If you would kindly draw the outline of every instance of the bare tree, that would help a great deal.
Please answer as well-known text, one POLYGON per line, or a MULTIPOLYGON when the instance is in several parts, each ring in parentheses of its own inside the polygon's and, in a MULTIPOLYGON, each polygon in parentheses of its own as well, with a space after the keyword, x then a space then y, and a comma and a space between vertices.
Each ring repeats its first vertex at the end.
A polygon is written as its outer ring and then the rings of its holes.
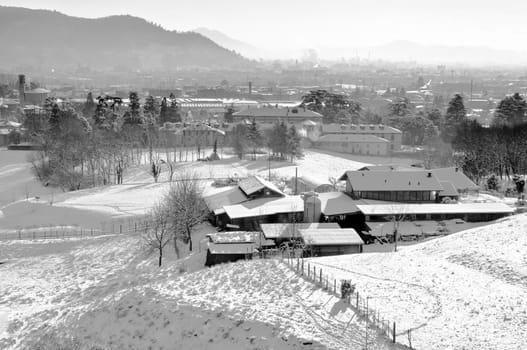
POLYGON ((397 243, 399 235, 399 231, 400 223, 406 219, 408 209, 408 205, 403 203, 395 203, 390 206, 390 210, 392 214, 387 217, 393 222, 394 245, 394 251, 397 252, 397 243))
POLYGON ((147 245, 153 249, 159 252, 158 266, 162 266, 163 251, 164 247, 170 242, 173 237, 170 222, 170 214, 169 207, 164 203, 159 203, 154 206, 147 216, 148 220, 147 221, 148 224, 145 230, 143 237, 147 245))
POLYGON ((208 213, 207 207, 202 196, 202 189, 199 184, 198 174, 191 172, 184 172, 177 175, 172 185, 166 199, 166 203, 169 208, 171 215, 171 223, 176 237, 181 237, 185 243, 189 243, 189 250, 192 251, 192 231, 195 226, 204 221, 208 213))

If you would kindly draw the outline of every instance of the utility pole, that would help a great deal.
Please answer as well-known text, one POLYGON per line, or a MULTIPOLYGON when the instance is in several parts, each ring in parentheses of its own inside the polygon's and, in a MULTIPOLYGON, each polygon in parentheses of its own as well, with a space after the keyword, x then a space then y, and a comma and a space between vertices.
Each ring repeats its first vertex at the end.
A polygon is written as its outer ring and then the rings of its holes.
POLYGON ((299 194, 298 193, 298 167, 296 167, 295 170, 295 195, 299 194))
POLYGON ((271 181, 271 156, 270 151, 269 149, 268 156, 268 181, 271 181))
POLYGON ((365 343, 365 348, 363 349, 367 350, 368 348, 368 326, 369 322, 368 317, 368 312, 369 298, 371 297, 367 296, 366 299, 366 322, 365 343))

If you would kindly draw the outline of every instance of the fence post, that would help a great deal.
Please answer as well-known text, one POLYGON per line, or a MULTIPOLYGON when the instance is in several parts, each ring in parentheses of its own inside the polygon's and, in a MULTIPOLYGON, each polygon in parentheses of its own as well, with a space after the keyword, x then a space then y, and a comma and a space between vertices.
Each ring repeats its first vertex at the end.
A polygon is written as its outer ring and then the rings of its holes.
POLYGON ((336 279, 334 279, 334 292, 336 295, 336 279))
POLYGON ((320 268, 320 279, 319 280, 321 281, 319 281, 322 286, 322 268, 320 268))
POLYGON ((394 320, 393 325, 393 343, 396 343, 396 324, 394 320))
POLYGON ((302 268, 301 275, 304 276, 304 261, 302 258, 302 268))
POLYGON ((308 278, 309 280, 310 274, 310 265, 308 262, 308 276, 307 274, 308 278))
POLYGON ((120 224, 119 227, 119 233, 122 234, 122 224, 120 224))
POLYGON ((296 267, 297 273, 299 270, 299 260, 297 257, 297 262, 296 267))
POLYGON ((359 309, 359 294, 357 291, 356 296, 356 308, 358 313, 360 314, 359 309))
POLYGON ((93 228, 91 228, 91 236, 93 236, 93 228))
POLYGON ((312 266, 314 267, 313 274, 313 281, 316 282, 316 266, 312 266))

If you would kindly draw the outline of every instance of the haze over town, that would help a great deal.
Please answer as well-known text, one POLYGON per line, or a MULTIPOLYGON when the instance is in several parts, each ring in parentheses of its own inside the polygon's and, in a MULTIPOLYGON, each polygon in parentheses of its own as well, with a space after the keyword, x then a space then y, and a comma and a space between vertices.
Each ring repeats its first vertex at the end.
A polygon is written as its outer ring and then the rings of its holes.
POLYGON ((0 350, 219 349, 441 350, 446 349, 527 350, 527 202, 524 195, 527 170, 527 54, 523 44, 526 3, 480 1, 325 1, 131 1, 0 0, 0 350))

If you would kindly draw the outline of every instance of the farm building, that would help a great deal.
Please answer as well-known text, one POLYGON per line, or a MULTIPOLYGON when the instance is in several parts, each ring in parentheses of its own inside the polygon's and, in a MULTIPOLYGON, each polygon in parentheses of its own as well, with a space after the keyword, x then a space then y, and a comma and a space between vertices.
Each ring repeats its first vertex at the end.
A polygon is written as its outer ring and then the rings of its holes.
POLYGON ((300 229, 299 232, 305 247, 304 253, 309 256, 323 256, 358 253, 361 253, 364 242, 354 229, 309 229, 300 229))
POLYGON ((274 223, 297 222, 302 222, 303 217, 304 205, 303 199, 299 196, 288 196, 279 198, 275 197, 261 198, 223 207, 224 213, 221 222, 236 225, 243 230, 258 230, 261 223, 274 223))
POLYGON ((300 235, 299 230, 304 229, 340 229, 340 226, 336 223, 280 223, 278 224, 261 224, 260 227, 265 238, 269 240, 273 240, 278 245, 293 240, 300 240, 300 235))
POLYGON ((352 154, 385 156, 389 154, 390 150, 390 141, 373 135, 347 134, 328 134, 320 137, 315 143, 315 147, 321 149, 332 151, 352 154))
POLYGON ((431 171, 348 171, 339 179, 346 181, 346 191, 353 199, 367 199, 398 202, 428 202, 432 203, 437 201, 439 192, 444 189, 438 180, 431 171))
POLYGON ((237 112, 232 115, 234 122, 241 122, 247 119, 252 121, 253 120, 260 124, 267 124, 271 125, 282 120, 287 124, 294 124, 301 128, 303 122, 309 120, 319 124, 322 122, 323 115, 312 111, 303 107, 282 108, 274 107, 261 107, 259 108, 248 108, 241 111, 237 112))
POLYGON ((226 214, 224 207, 238 204, 264 198, 278 198, 283 197, 286 195, 273 184, 258 176, 250 176, 250 177, 240 180, 236 186, 232 186, 222 191, 205 197, 204 199, 211 214, 211 221, 215 224, 223 228, 230 223, 226 214))
POLYGON ((384 139, 388 141, 388 151, 398 151, 401 147, 402 141, 402 131, 395 128, 384 125, 361 125, 327 124, 321 125, 321 133, 324 135, 370 135, 379 138, 384 139))
POLYGON ((257 252, 255 243, 239 243, 237 244, 209 244, 207 252, 205 266, 212 266, 218 264, 238 261, 239 260, 243 260, 252 259, 253 254, 257 252))

